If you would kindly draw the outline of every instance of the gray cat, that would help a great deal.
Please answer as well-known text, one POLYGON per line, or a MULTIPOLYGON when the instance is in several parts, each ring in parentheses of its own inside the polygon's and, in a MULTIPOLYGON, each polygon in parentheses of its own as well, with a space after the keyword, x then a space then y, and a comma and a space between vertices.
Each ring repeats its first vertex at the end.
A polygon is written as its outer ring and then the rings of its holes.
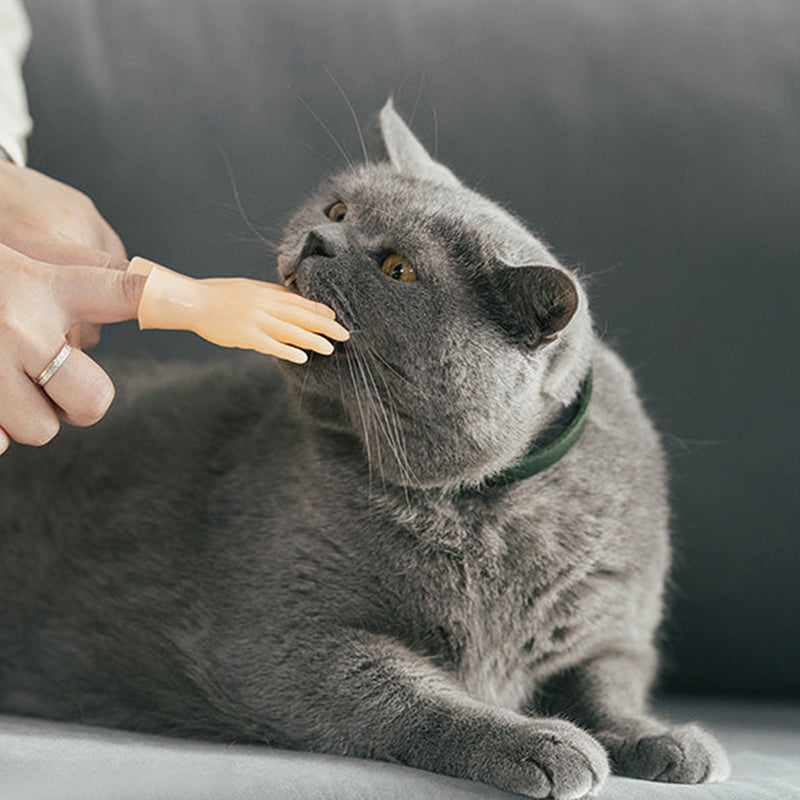
POLYGON ((145 377, 118 380, 120 401, 106 420, 91 431, 65 432, 43 451, 16 448, 0 462, 0 711, 382 759, 483 782, 534 797, 575 798, 597 792, 609 773, 687 784, 725 779, 729 765, 717 740, 697 725, 668 726, 649 714, 646 697, 658 663, 655 643, 669 558, 666 476, 660 444, 625 365, 593 332, 584 288, 512 215, 466 187, 428 155, 389 103, 379 115, 380 158, 327 181, 290 220, 279 255, 280 278, 302 294, 330 304, 353 335, 332 357, 312 356, 309 365, 276 365, 262 357, 204 369, 165 367, 145 377))

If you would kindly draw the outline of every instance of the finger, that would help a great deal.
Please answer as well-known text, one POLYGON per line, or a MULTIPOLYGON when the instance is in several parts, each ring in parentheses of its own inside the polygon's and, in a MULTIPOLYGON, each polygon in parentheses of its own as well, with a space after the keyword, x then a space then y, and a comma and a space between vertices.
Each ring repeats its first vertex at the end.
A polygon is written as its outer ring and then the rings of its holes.
POLYGON ((349 332, 342 326, 333 320, 325 318, 300 308, 288 307, 271 312, 283 321, 326 336, 337 341, 347 341, 350 337, 349 332))
POLYGON ((73 350, 65 362, 46 384, 44 390, 53 402, 63 413, 64 420, 72 425, 84 427, 95 424, 105 415, 114 397, 114 387, 111 380, 101 367, 80 350, 73 350))
POLYGON ((56 265, 82 265, 105 269, 127 269, 127 263, 123 249, 121 253, 110 252, 79 244, 53 236, 46 236, 38 232, 33 237, 29 235, 22 242, 17 235, 9 239, 6 244, 34 259, 56 265))
POLYGON ((60 307, 64 310, 70 322, 101 323, 114 322, 136 318, 141 297, 147 277, 122 271, 73 266, 65 266, 54 271, 52 281, 54 294, 60 307))
POLYGON ((270 355, 298 364, 302 364, 308 362, 308 355, 304 351, 281 343, 255 327, 248 338, 248 344, 243 345, 263 354, 270 355))
POLYGON ((50 441, 59 432, 60 424, 54 408, 34 382, 24 373, 12 369, 8 371, 2 382, 2 392, 0 392, 0 427, 8 437, 22 444, 41 446, 50 441))
POLYGON ((260 326, 266 334, 280 342, 289 344, 326 355, 330 355, 334 350, 333 344, 324 338, 294 325, 276 319, 270 316, 265 316, 261 322, 260 326))
POLYGON ((7 433, 0 427, 0 455, 2 455, 8 448, 10 444, 10 439, 7 433))

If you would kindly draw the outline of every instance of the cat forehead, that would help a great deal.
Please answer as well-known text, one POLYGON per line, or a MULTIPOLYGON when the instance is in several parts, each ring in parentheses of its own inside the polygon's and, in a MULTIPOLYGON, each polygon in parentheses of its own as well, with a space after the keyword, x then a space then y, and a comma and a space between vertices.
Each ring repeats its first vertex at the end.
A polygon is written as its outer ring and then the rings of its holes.
POLYGON ((388 165, 380 163, 365 165, 329 179, 321 188, 327 201, 340 200, 351 203, 354 214, 375 224, 393 228, 400 226, 415 228, 457 252, 471 251, 497 257, 510 263, 524 263, 557 264, 544 245, 513 215, 487 198, 465 187, 451 187, 399 173, 388 165))

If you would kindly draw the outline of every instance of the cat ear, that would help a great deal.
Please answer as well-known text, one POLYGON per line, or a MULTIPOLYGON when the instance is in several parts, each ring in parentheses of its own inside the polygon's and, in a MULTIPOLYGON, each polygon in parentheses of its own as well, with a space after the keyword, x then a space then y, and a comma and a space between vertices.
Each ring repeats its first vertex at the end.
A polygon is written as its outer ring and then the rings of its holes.
POLYGON ((400 172, 411 176, 456 188, 461 185, 450 170, 437 162, 430 156, 396 111, 391 96, 380 112, 377 121, 377 142, 373 142, 377 157, 381 160, 387 160, 400 172))
POLYGON ((579 299, 578 291, 571 277, 562 270, 547 266, 510 266, 503 264, 481 278, 479 290, 489 315, 503 328, 514 341, 530 349, 557 339, 557 334, 567 326, 577 310, 579 299))

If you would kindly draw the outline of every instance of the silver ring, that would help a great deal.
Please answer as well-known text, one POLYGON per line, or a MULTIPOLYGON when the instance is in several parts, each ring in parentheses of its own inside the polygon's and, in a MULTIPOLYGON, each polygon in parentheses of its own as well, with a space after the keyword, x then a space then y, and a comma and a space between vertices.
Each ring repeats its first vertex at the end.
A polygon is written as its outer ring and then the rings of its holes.
POLYGON ((44 387, 47 382, 51 379, 66 360, 73 348, 66 341, 56 355, 35 379, 35 381, 40 387, 44 387))

